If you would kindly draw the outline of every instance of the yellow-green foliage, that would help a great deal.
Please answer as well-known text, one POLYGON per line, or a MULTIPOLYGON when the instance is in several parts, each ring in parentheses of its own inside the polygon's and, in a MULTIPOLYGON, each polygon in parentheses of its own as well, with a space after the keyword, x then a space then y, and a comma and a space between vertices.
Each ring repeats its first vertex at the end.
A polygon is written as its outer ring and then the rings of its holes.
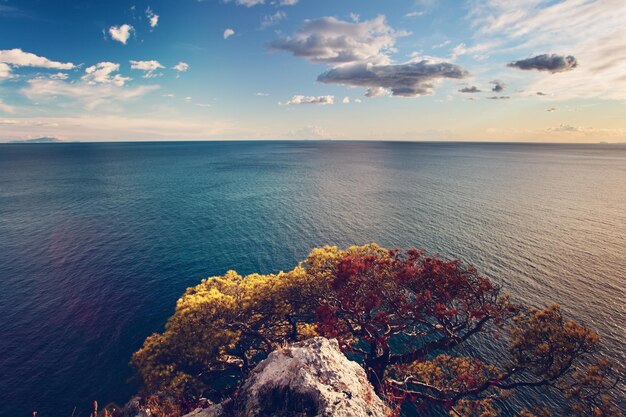
POLYGON ((148 337, 139 351, 134 354, 132 362, 139 372, 148 391, 153 392, 161 391, 176 395, 194 395, 205 391, 214 378, 213 372, 223 374, 225 370, 231 370, 235 375, 244 373, 261 358, 277 346, 287 341, 295 341, 315 335, 315 330, 313 325, 316 302, 327 289, 336 265, 346 254, 363 253, 375 253, 384 254, 388 252, 374 244, 341 250, 330 246, 314 249, 304 261, 291 271, 265 275, 253 274, 243 277, 231 270, 224 275, 205 279, 198 285, 187 290, 177 303, 175 313, 169 320, 163 333, 148 337))

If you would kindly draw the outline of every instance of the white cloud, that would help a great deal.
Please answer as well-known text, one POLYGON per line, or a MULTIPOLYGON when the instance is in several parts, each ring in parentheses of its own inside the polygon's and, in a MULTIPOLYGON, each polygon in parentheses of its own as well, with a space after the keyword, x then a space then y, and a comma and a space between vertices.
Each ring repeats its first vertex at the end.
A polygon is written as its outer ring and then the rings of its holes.
POLYGON ((422 11, 412 11, 414 12, 410 12, 406 14, 405 13, 405 17, 418 17, 424 15, 424 12, 422 11))
POLYGON ((544 54, 555 54, 575 57, 578 63, 576 70, 554 74, 550 73, 526 74, 530 91, 542 91, 559 99, 600 97, 606 99, 626 99, 626 28, 626 3, 622 0, 562 0, 558 2, 550 2, 543 0, 488 0, 479 4, 475 3, 469 15, 476 30, 475 37, 485 40, 498 40, 505 43, 502 47, 505 51, 519 53, 518 60, 544 54))
POLYGON ((109 29, 109 33, 112 39, 118 41, 123 44, 126 45, 129 38, 134 29, 132 25, 124 24, 120 26, 111 26, 109 29))
POLYGON ((283 6, 291 6, 295 5, 300 1, 298 0, 278 0, 278 5, 283 6))
POLYGON ((40 117, 34 118, 20 117, 19 122, 14 119, 0 119, 0 125, 6 125, 2 127, 3 138, 12 139, 47 136, 59 137, 69 141, 76 140, 90 140, 109 141, 114 138, 124 138, 124 140, 137 140, 208 139, 226 139, 246 137, 257 138, 258 133, 252 128, 242 127, 240 123, 228 120, 197 120, 189 118, 178 118, 174 119, 160 115, 152 117, 137 117, 121 115, 91 114, 82 112, 80 116, 56 117, 40 117))
POLYGON ((287 135, 287 138, 292 139, 328 139, 329 137, 328 133, 320 126, 308 125, 310 126, 305 126, 299 129, 290 131, 287 135))
POLYGON ((566 124, 562 124, 555 128, 551 128, 547 129, 548 131, 557 132, 580 132, 581 130, 580 128, 570 125, 566 124))
POLYGON ((446 46, 452 42, 450 40, 446 40, 436 45, 433 45, 432 48, 434 49, 441 48, 445 46, 446 46))
POLYGON ((410 54, 411 59, 407 62, 410 63, 415 63, 423 61, 427 61, 434 64, 437 63, 437 64, 442 63, 446 63, 450 61, 450 59, 443 58, 419 53, 418 52, 414 52, 410 54))
POLYGON ((285 103, 279 103, 279 105, 285 105, 289 106, 293 105, 312 104, 316 104, 325 105, 334 104, 334 96, 330 95, 324 96, 314 96, 294 95, 290 100, 285 103))
POLYGON ((349 104, 350 102, 350 97, 347 96, 343 98, 342 103, 345 104, 349 104))
POLYGON ((366 87, 368 97, 391 94, 395 96, 412 97, 431 94, 440 81, 446 78, 459 79, 467 77, 469 73, 461 67, 438 58, 414 56, 410 61, 398 64, 393 63, 390 54, 396 51, 394 46, 398 37, 407 36, 408 32, 395 30, 387 24, 384 16, 379 16, 371 20, 360 22, 348 22, 329 17, 306 21, 302 28, 292 35, 276 40, 270 44, 270 48, 290 52, 294 55, 315 63, 328 63, 332 68, 318 76, 317 82, 366 87))
MULTIPOLYGON (((60 80, 54 80, 42 78, 36 78, 28 81, 28 86, 21 90, 26 97, 32 100, 53 100, 59 97, 63 97, 75 100, 84 105, 87 109, 92 110, 101 105, 113 102, 126 102, 130 100, 136 99, 160 88, 158 85, 139 86, 130 88, 124 87, 114 81, 103 82, 87 81, 72 83, 60 80)), ((96 74, 98 70, 95 70, 87 75, 90 76, 96 74)), ((111 77, 103 77, 106 79, 111 77)))
POLYGON ((266 15, 262 17, 261 24, 261 29, 265 29, 269 27, 274 26, 280 22, 282 20, 286 19, 287 15, 284 11, 280 10, 279 10, 275 13, 270 15, 266 15))
POLYGON ((255 95, 258 97, 266 97, 270 95, 267 93, 261 92, 257 92, 255 95))
POLYGON ((375 86, 368 88, 366 94, 364 94, 368 97, 377 97, 386 96, 390 95, 390 94, 389 90, 383 87, 378 86, 375 86))
POLYGON ((53 79, 57 79, 64 80, 68 78, 69 76, 68 74, 60 72, 50 75, 50 78, 53 79))
POLYGON ((145 12, 149 22, 151 28, 155 28, 158 24, 159 18, 160 16, 154 13, 154 11, 149 7, 148 6, 145 12))
POLYGON ((31 17, 30 15, 21 10, 16 7, 0 4, 0 16, 13 17, 31 17))
POLYGON ((6 78, 10 78, 11 77, 11 73, 9 65, 4 63, 0 62, 0 79, 6 78))
POLYGON ((156 73, 157 69, 162 69, 165 67, 155 60, 141 61, 130 60, 131 69, 144 71, 143 78, 153 78, 161 74, 156 73))
POLYGON ((13 114, 15 111, 14 107, 11 106, 5 103, 4 103, 2 99, 0 99, 0 112, 9 113, 9 114, 13 114))
POLYGON ((247 7, 251 7, 257 5, 264 4, 266 0, 225 0, 226 3, 230 3, 233 2, 237 5, 239 5, 247 7))
POLYGON ((97 64, 86 68, 85 73, 86 73, 82 78, 82 80, 91 85, 100 84, 112 84, 119 87, 123 86, 125 82, 131 79, 128 77, 124 77, 119 74, 113 76, 112 73, 119 71, 119 64, 110 62, 101 62, 97 64))
POLYGON ((235 31, 231 28, 226 28, 223 34, 223 38, 226 39, 227 39, 235 34, 235 31))
POLYGON ((321 62, 335 64, 343 64, 355 62, 386 63, 390 62, 388 54, 396 50, 393 47, 398 37, 408 35, 403 31, 396 31, 388 25, 384 16, 379 16, 374 19, 358 23, 342 21, 334 17, 326 17, 305 21, 303 27, 294 34, 271 42, 270 49, 288 51, 294 55, 308 60, 312 62, 321 62))
POLYGON ((180 61, 182 62, 180 62, 171 68, 179 72, 185 72, 189 69, 189 65, 185 62, 180 61))
POLYGON ((26 52, 16 48, 17 49, 4 50, 0 50, 0 78, 9 78, 11 67, 31 67, 64 70, 70 70, 76 67, 73 63, 68 62, 66 63, 49 60, 48 58, 43 57, 30 53, 26 52))
POLYGON ((496 40, 497 41, 492 41, 480 43, 475 44, 471 46, 467 46, 465 43, 461 43, 452 49, 451 57, 450 59, 454 60, 463 55, 470 55, 476 59, 483 59, 487 57, 492 50, 500 44, 500 42, 496 40))

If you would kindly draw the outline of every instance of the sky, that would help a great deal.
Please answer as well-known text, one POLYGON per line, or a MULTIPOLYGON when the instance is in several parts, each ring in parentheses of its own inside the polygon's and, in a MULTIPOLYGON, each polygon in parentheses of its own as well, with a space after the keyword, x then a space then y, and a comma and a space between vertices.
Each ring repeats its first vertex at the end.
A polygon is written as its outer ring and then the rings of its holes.
POLYGON ((50 136, 70 141, 121 141, 279 139, 585 142, 626 142, 626 0, 175 0, 56 0, 0 0, 0 142, 50 136))

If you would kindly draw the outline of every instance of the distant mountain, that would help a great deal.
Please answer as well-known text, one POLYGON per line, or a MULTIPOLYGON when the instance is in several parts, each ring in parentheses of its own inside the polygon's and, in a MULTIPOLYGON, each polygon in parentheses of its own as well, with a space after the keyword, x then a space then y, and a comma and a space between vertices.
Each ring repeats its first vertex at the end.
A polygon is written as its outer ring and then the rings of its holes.
POLYGON ((41 137, 39 138, 30 139, 18 140, 14 140, 10 142, 12 143, 58 143, 65 142, 62 140, 57 138, 51 137, 41 137))

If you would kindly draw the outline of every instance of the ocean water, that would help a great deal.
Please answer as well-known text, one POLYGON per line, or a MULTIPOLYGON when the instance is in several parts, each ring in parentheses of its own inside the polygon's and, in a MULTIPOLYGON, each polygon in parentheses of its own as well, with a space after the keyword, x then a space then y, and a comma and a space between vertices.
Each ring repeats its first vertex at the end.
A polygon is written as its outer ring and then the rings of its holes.
POLYGON ((363 244, 374 241, 389 247, 418 247, 471 262, 520 301, 537 307, 559 302, 569 316, 600 331, 609 357, 623 361, 626 315, 626 145, 565 145, 345 142, 216 142, 212 143, 0 144, 0 416, 27 417, 36 409, 41 417, 70 416, 75 405, 83 417, 92 401, 123 403, 138 389, 127 362, 146 336, 161 329, 182 292, 205 277, 234 269, 243 273, 289 270, 315 246, 363 244))

